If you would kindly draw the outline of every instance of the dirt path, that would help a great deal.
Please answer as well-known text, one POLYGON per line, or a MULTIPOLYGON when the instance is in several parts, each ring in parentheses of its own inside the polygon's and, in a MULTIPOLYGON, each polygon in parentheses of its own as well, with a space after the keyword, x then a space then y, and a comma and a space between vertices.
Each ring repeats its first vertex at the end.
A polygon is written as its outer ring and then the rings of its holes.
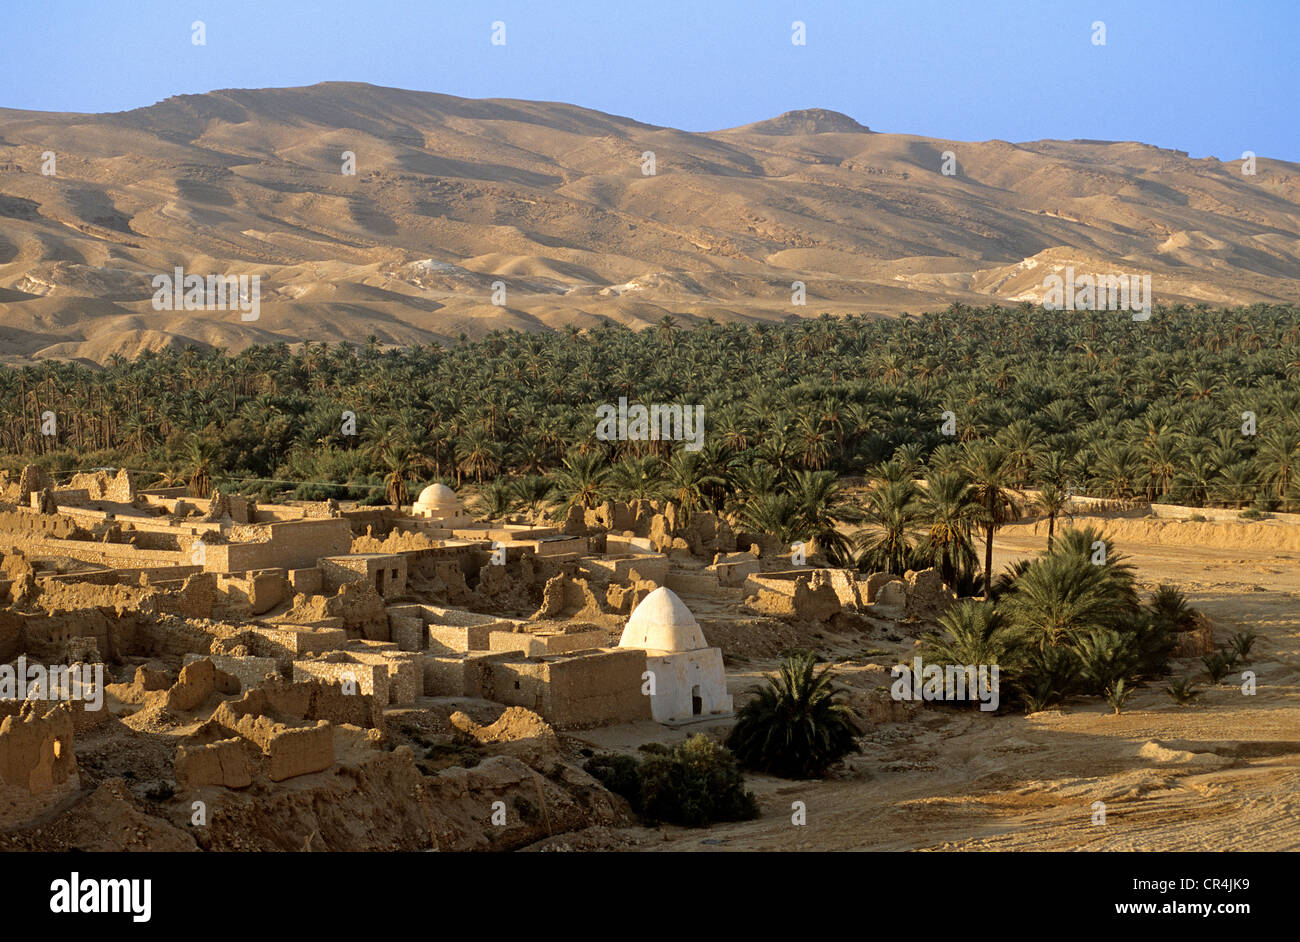
MULTIPOLYGON (((1257 693, 1246 696, 1236 673, 1188 706, 1178 706, 1157 686, 1139 689, 1120 717, 1095 700, 1072 699, 1064 708, 1032 715, 986 716, 940 708, 924 708, 912 722, 877 725, 870 730, 863 754, 850 760, 848 771, 827 782, 790 782, 762 776, 748 777, 763 810, 757 821, 715 826, 706 831, 637 829, 639 850, 1056 850, 1300 850, 1300 558, 1264 550, 1120 543, 1144 585, 1174 583, 1213 620, 1220 642, 1237 630, 1252 630, 1259 636, 1249 668, 1258 674, 1257 693), (792 802, 805 803, 807 824, 798 827, 791 822, 792 802), (1093 823, 1098 801, 1105 803, 1105 824, 1093 823)), ((995 567, 1042 550, 1045 538, 1018 534, 995 544, 995 567)), ((1174 677, 1202 673, 1197 659, 1174 661, 1174 677)))

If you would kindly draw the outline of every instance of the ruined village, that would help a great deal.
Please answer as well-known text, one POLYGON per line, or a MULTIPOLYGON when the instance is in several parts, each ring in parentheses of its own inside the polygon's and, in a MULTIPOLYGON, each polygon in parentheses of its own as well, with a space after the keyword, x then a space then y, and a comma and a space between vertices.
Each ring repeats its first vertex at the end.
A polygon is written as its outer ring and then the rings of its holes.
MULTIPOLYGON (((559 525, 473 518, 452 488, 431 484, 409 508, 341 508, 333 501, 262 506, 216 491, 211 499, 186 498, 184 488, 136 489, 128 472, 77 474, 55 487, 36 466, 27 466, 17 480, 0 480, 4 610, 0 612, 0 660, 72 665, 103 664, 102 709, 77 694, 0 700, 0 825, 39 848, 50 846, 31 825, 70 809, 64 834, 45 836, 83 849, 476 849, 513 847, 568 830, 621 823, 627 813, 563 748, 558 736, 601 727, 711 725, 733 718, 733 686, 719 644, 756 636, 736 647, 774 654, 798 640, 791 623, 848 631, 938 613, 952 597, 934 571, 869 577, 812 566, 770 537, 735 532, 724 517, 701 511, 684 524, 671 503, 607 501, 587 511, 575 505, 559 525), (467 741, 487 755, 467 769, 453 762, 467 741), (504 824, 491 824, 497 801, 505 803, 504 824), (197 802, 207 822, 191 828, 197 802)), ((894 708, 880 690, 877 710, 894 708)))
MULTIPOLYGON (((861 782, 863 761, 916 780, 927 764, 906 759, 909 740, 970 731, 971 713, 891 696, 889 663, 902 662, 957 598, 934 570, 868 574, 824 565, 814 545, 784 546, 770 535, 745 533, 722 515, 699 510, 685 523, 671 501, 605 501, 550 523, 477 517, 451 487, 433 483, 409 506, 344 507, 333 501, 260 504, 216 490, 207 500, 186 496, 184 488, 136 488, 128 471, 79 473, 58 487, 33 465, 0 480, 0 546, 3 556, 0 662, 67 665, 73 687, 101 667, 102 691, 36 690, 0 701, 0 844, 6 849, 158 850, 407 850, 610 849, 652 846, 668 832, 647 826, 583 764, 594 754, 703 735, 721 740, 734 724, 738 706, 782 655, 809 647, 838 653, 847 701, 862 726, 864 758, 843 763, 838 778, 861 782)), ((1214 650, 1214 627, 1200 615, 1172 654, 1190 659, 1214 650)), ((777 778, 766 789, 782 820, 790 783, 777 778)), ((1148 743, 1142 765, 1180 755, 1148 743)), ((1041 542, 1041 521, 1025 520, 1021 537, 1041 542)), ((1003 738, 994 718, 976 715, 988 737, 1003 738)))

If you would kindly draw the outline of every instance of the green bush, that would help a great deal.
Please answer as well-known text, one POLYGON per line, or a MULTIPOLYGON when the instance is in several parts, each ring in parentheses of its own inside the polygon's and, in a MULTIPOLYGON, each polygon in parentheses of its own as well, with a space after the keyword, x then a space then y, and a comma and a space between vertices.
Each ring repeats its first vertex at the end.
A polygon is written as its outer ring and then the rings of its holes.
POLYGON ((313 501, 318 501, 347 499, 349 493, 347 488, 343 486, 312 484, 297 485, 290 494, 292 500, 313 501))
POLYGON ((641 784, 642 816, 653 821, 662 821, 694 827, 703 826, 714 821, 746 820, 757 816, 757 804, 753 794, 744 790, 744 781, 734 756, 722 746, 705 736, 697 734, 685 742, 669 748, 658 746, 648 748, 640 770, 641 784))
POLYGON ((609 753, 594 755, 584 763, 583 769, 602 782, 607 789, 627 800, 635 813, 640 814, 641 808, 641 795, 640 762, 633 756, 609 753))
POLYGON ((1230 637, 1226 649, 1232 653, 1240 664, 1248 665, 1250 661, 1250 653, 1258 636, 1254 632, 1239 632, 1230 637))
POLYGON ((651 743, 641 747, 644 758, 612 754, 598 754, 584 763, 584 769, 598 779, 611 791, 624 797, 642 820, 650 824, 662 822, 690 827, 701 827, 719 821, 748 820, 758 815, 754 793, 745 791, 743 777, 732 753, 706 736, 698 734, 672 747, 651 743))
POLYGON ((1193 701, 1200 693, 1195 687, 1194 682, 1189 678, 1184 677, 1173 680, 1166 686, 1165 692, 1180 705, 1185 705, 1193 701))
POLYGON ((1039 649, 1031 649, 1013 676, 1012 689, 1025 703, 1026 712, 1036 712, 1058 704, 1066 697, 1077 691, 1079 685, 1080 669, 1079 656, 1072 647, 1058 646, 1039 649))
POLYGON ((1201 660, 1212 683, 1218 685, 1231 668, 1222 651, 1218 651, 1202 656, 1201 660))
POLYGON ((1118 679, 1104 689, 1103 694, 1105 700, 1113 709, 1115 715, 1119 714, 1121 710, 1133 693, 1135 688, 1122 679, 1118 679))

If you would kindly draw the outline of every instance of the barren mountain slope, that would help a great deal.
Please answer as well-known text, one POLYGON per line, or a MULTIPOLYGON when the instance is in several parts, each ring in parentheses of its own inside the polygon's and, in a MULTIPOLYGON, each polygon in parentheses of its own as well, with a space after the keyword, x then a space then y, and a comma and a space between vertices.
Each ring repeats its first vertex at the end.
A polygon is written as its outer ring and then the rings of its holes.
POLYGON ((568 323, 591 327, 604 317, 639 328, 665 316, 774 319, 794 314, 919 311, 962 302, 1039 300, 1044 274, 1071 264, 1083 272, 1151 274, 1155 301, 1300 301, 1300 167, 1262 158, 1253 177, 1240 166, 1133 143, 1092 142, 966 143, 875 133, 840 113, 809 109, 732 130, 692 134, 556 103, 468 99, 348 83, 327 83, 305 88, 219 91, 107 116, 0 111, 0 361, 50 357, 93 359, 191 343, 229 347, 276 340, 438 342, 501 328, 536 330, 568 323), (189 274, 261 275, 258 320, 244 321, 237 310, 154 311, 152 277, 180 266, 189 274), (791 282, 806 282, 807 306, 791 306, 791 282), (946 150, 956 156, 956 175, 940 173, 946 150), (355 154, 355 176, 342 173, 344 151, 355 154), (505 283, 505 305, 492 304, 495 282, 505 283), (46 151, 55 155, 55 174, 42 174, 46 151), (650 151, 656 173, 642 173, 650 151))

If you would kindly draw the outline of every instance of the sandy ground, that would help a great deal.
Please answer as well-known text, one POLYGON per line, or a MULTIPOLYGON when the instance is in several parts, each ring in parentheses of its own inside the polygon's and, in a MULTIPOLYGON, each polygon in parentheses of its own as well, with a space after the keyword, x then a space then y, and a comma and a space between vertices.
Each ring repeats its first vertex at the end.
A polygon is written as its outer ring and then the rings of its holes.
MULTIPOLYGON (((1257 673, 1257 694, 1244 696, 1239 673, 1204 691, 1191 706, 1178 706, 1157 684, 1140 689, 1118 717, 1096 699, 1072 699, 1063 708, 1032 715, 983 715, 939 707, 922 709, 911 721, 870 726, 862 754, 849 760, 847 770, 825 781, 793 782, 762 776, 747 776, 763 811, 757 820, 696 830, 668 827, 571 837, 572 847, 619 846, 661 850, 1300 850, 1300 554, 1252 549, 1174 546, 1126 542, 1118 547, 1135 564, 1141 584, 1174 583, 1213 620, 1219 643, 1238 630, 1253 630, 1258 636, 1248 669, 1257 673), (791 823, 795 801, 806 807, 806 825, 791 823), (1105 823, 1094 823, 1097 801, 1105 804, 1105 823)), ((625 726, 588 737, 595 748, 633 748, 642 741, 666 739, 647 724, 646 730, 625 726)), ((1020 534, 997 541, 995 566, 1043 549, 1044 537, 1020 534)), ((767 664, 757 662, 728 677, 733 691, 744 687, 767 664)), ((1202 674, 1197 658, 1174 661, 1173 677, 1202 674)), ((686 737, 696 726, 666 738, 686 737)))

